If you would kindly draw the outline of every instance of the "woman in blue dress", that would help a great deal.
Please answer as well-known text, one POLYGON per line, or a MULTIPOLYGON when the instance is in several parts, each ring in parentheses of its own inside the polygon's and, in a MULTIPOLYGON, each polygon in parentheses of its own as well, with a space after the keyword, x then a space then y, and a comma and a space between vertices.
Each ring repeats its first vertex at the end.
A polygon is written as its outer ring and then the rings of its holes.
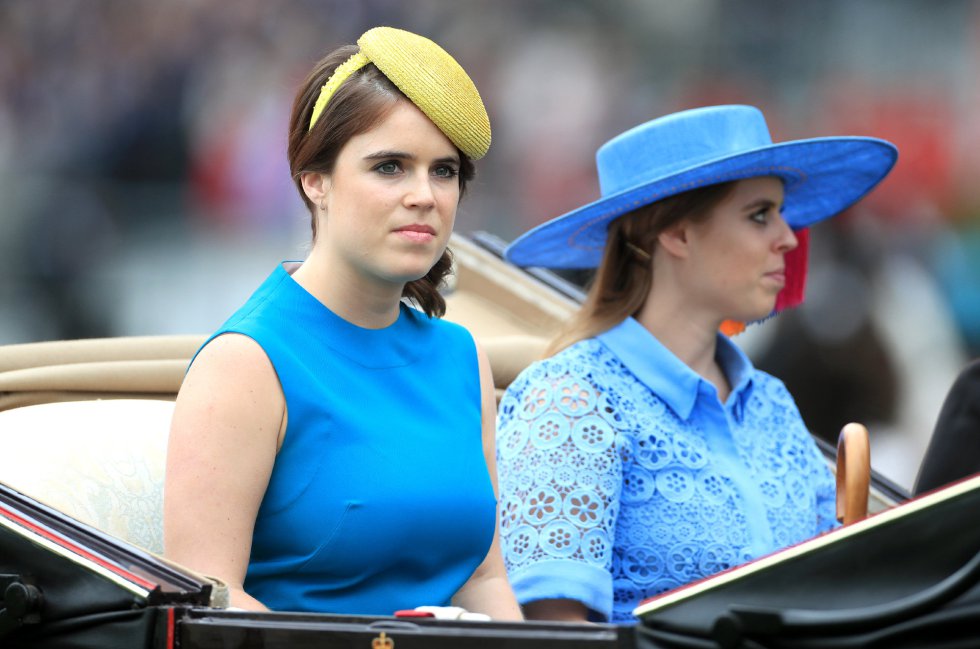
POLYGON ((354 46, 341 47, 318 63, 296 95, 289 126, 288 156, 293 177, 312 218, 313 245, 305 261, 280 263, 252 296, 196 353, 178 396, 170 436, 165 487, 165 550, 168 557, 228 584, 235 608, 385 615, 419 606, 456 607, 502 619, 520 619, 520 612, 506 578, 497 533, 493 384, 486 358, 465 328, 440 320, 446 306, 437 289, 452 265, 447 246, 461 194, 490 143, 489 122, 478 92, 457 62, 434 42, 406 31, 383 27, 367 31, 354 46))
POLYGON ((528 618, 633 622, 632 609, 642 600, 824 532, 834 526, 834 481, 783 383, 759 370, 723 333, 802 301, 808 226, 845 209, 871 190, 893 166, 897 153, 890 143, 870 138, 825 138, 773 144, 762 113, 749 106, 715 106, 677 113, 643 124, 610 140, 596 153, 602 199, 534 228, 514 242, 505 254, 518 265, 598 269, 584 306, 553 343, 548 357, 528 367, 511 385, 500 403, 497 444, 501 486, 502 545, 511 582, 528 618))

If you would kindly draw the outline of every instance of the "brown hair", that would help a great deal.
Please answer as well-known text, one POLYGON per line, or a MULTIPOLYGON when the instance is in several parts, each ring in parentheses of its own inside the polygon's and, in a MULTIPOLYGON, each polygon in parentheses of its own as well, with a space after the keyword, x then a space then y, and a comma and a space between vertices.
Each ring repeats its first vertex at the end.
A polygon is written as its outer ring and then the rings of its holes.
MULTIPOLYGON (((326 106, 312 130, 308 128, 311 114, 321 88, 337 67, 358 51, 357 46, 347 45, 333 51, 316 64, 295 97, 290 118, 287 154, 291 174, 302 199, 310 212, 313 240, 317 235, 317 209, 303 191, 301 176, 304 172, 332 173, 341 149, 351 138, 368 131, 384 119, 399 99, 408 101, 404 94, 371 63, 358 70, 339 87, 326 106)), ((441 317, 446 311, 445 301, 438 290, 452 270, 452 255, 448 248, 423 278, 406 283, 402 295, 412 300, 430 317, 441 317)), ((475 175, 474 163, 462 151, 458 151, 460 158, 459 184, 461 199, 467 184, 475 175)))
POLYGON ((678 194, 639 208, 613 220, 608 227, 606 243, 602 258, 582 307, 572 317, 547 348, 545 355, 550 356, 581 340, 600 334, 640 311, 649 295, 652 284, 652 259, 659 235, 668 228, 685 220, 701 221, 733 190, 734 181, 702 187, 678 194))

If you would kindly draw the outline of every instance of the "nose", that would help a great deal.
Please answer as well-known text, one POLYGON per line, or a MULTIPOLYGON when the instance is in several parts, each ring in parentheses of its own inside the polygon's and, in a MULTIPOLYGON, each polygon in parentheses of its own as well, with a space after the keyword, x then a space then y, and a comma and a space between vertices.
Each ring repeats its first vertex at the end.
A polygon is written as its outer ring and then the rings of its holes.
POLYGON ((799 243, 797 236, 787 222, 780 216, 780 230, 778 235, 774 242, 776 250, 782 253, 786 253, 798 247, 799 243))
POLYGON ((404 197, 404 202, 406 207, 421 209, 431 209, 435 204, 435 194, 430 180, 427 174, 420 174, 417 178, 411 181, 404 197))

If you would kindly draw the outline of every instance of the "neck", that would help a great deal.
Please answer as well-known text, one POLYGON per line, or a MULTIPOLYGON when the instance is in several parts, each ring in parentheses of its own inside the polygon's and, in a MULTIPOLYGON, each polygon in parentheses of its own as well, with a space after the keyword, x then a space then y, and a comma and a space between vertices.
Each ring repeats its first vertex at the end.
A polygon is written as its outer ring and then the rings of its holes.
POLYGON ((339 264, 329 264, 319 255, 315 248, 305 262, 292 275, 294 280, 335 314, 353 324, 367 329, 379 329, 392 325, 398 318, 403 285, 373 282, 361 277, 353 277, 347 268, 339 264))
POLYGON ((637 321, 649 331, 669 350, 696 373, 714 385, 722 402, 726 400, 730 390, 729 382, 716 359, 718 329, 721 323, 717 318, 701 312, 688 303, 678 291, 653 290, 636 317, 637 321))

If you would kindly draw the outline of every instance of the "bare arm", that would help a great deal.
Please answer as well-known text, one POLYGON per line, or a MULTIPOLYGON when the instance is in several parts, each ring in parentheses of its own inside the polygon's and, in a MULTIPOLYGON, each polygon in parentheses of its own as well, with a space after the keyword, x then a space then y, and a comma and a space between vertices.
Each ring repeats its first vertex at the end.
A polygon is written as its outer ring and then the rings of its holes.
MULTIPOLYGON (((499 516, 495 520, 495 530, 493 540, 487 556, 453 598, 453 604, 475 612, 484 613, 497 620, 522 620, 522 614, 507 578, 499 541, 499 516)), ((484 454, 495 494, 497 494, 496 451, 495 437, 496 403, 493 380, 488 359, 482 349, 477 344, 482 398, 482 430, 484 454)))
POLYGON ((572 622, 587 622, 587 609, 584 604, 575 600, 563 599, 546 599, 526 603, 523 609, 528 620, 546 620, 572 622))
POLYGON ((164 499, 164 544, 167 557, 198 572, 218 578, 229 586, 231 606, 255 610, 266 608, 244 591, 243 586, 257 512, 267 486, 285 423, 285 402, 275 371, 261 347, 250 338, 229 333, 214 339, 202 350, 188 372, 178 395, 170 432, 167 457, 164 499))

